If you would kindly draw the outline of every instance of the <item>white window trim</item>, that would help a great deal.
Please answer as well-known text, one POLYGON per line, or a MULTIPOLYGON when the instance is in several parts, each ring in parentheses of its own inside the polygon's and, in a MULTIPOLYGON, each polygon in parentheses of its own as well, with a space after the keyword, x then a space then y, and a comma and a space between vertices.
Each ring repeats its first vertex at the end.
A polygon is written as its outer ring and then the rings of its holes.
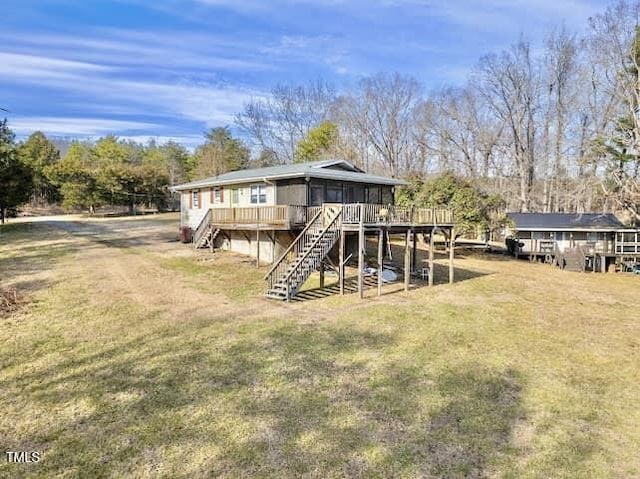
POLYGON ((250 204, 265 204, 268 202, 267 195, 267 185, 263 183, 255 184, 250 185, 250 204), (256 201, 253 201, 254 197, 254 187, 256 190, 256 195, 255 193, 256 201), (260 201, 262 196, 264 201, 260 201), (260 192, 263 191, 263 193, 260 192))

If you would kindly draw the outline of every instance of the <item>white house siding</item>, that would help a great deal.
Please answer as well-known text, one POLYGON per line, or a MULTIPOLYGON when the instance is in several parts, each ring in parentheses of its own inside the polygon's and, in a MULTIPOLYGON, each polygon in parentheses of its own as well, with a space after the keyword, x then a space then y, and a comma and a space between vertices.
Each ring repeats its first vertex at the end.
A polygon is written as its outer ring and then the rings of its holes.
POLYGON ((256 182, 256 183, 236 185, 225 185, 221 187, 222 195, 221 201, 216 201, 214 197, 212 202, 212 191, 217 187, 209 187, 192 190, 186 190, 181 193, 181 226, 188 226, 194 229, 198 226, 200 222, 210 207, 243 207, 275 205, 276 192, 274 184, 256 182), (266 186, 266 203, 256 204, 251 204, 251 185, 257 185, 262 184, 266 186), (200 191, 201 204, 198 208, 190 207, 190 197, 194 191, 200 191), (232 189, 238 188, 238 203, 232 204, 232 189))

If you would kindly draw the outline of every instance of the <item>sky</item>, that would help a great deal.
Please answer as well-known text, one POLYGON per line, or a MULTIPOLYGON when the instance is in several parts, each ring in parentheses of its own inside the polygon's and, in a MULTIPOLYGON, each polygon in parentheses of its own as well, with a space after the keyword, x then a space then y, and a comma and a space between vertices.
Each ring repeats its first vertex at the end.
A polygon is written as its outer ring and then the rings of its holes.
POLYGON ((93 139, 108 134, 144 142, 154 138, 161 142, 175 140, 191 148, 203 141, 203 132, 216 126, 233 126, 234 117, 248 100, 265 96, 279 83, 302 83, 323 79, 339 89, 353 87, 361 78, 380 72, 397 72, 417 78, 429 90, 464 83, 482 55, 506 48, 522 35, 541 47, 545 33, 564 22, 569 29, 583 31, 589 17, 601 11, 607 3, 599 0, 151 0, 2 0, 0 19, 0 107, 7 109, 10 126, 20 139, 39 129, 49 136, 93 139))

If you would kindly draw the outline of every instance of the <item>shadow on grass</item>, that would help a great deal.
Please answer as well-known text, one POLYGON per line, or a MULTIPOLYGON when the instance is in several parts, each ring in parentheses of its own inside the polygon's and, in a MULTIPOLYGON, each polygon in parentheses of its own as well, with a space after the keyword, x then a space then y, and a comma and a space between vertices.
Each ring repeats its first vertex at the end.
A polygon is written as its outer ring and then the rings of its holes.
MULTIPOLYGON (((339 283, 335 276, 329 279, 325 284, 325 288, 315 287, 308 289, 302 289, 291 301, 306 301, 340 295, 339 283), (336 282, 329 283, 331 280, 336 282)), ((454 283, 457 283, 493 274, 464 268, 456 267, 454 275, 454 283)), ((449 284, 448 277, 448 266, 435 263, 434 268, 435 272, 434 281, 434 286, 449 284)), ((382 296, 403 290, 404 285, 402 273, 400 271, 398 281, 384 284, 382 296), (395 287, 394 291, 384 291, 389 286, 395 287)), ((357 276, 345 277, 345 294, 356 294, 358 291, 358 280, 357 276)), ((377 290, 377 275, 364 276, 364 290, 377 290)), ((412 276, 410 283, 410 290, 428 287, 428 281, 412 276)))
POLYGON ((399 351, 395 334, 343 326, 301 325, 279 321, 249 328, 234 327, 228 336, 224 331, 230 324, 210 325, 208 321, 190 321, 186 335, 183 325, 108 346, 77 347, 65 353, 68 357, 1 383, 1 388, 54 415, 66 407, 76 407, 75 417, 61 415, 50 427, 31 427, 27 437, 18 437, 4 429, 7 449, 33 448, 44 451, 45 460, 36 466, 9 466, 15 474, 50 476, 66 474, 94 477, 158 474, 163 476, 218 477, 264 476, 279 477, 483 477, 495 459, 513 453, 509 444, 515 422, 523 416, 520 400, 522 385, 518 372, 467 365, 430 373, 410 352, 394 360, 380 360, 380 353, 399 351), (191 454, 201 459, 196 465, 184 460, 191 454))
MULTIPOLYGON (((79 245, 69 242, 65 242, 65 236, 55 229, 43 224, 36 224, 23 223, 3 226, 0 231, 0 240, 2 245, 9 245, 10 249, 0 249, 0 279, 4 282, 10 282, 19 276, 31 275, 52 270, 59 260, 79 250, 79 245)), ((42 279, 25 279, 12 286, 19 290, 26 290, 32 292, 51 286, 51 281, 42 279)))

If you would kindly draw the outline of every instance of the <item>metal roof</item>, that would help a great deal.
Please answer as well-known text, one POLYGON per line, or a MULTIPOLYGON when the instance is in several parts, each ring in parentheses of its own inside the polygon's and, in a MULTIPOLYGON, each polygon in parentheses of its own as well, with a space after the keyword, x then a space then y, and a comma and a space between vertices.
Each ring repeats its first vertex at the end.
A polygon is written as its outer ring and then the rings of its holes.
POLYGON ((403 185, 407 183, 402 180, 367 174, 347 161, 343 160, 327 160, 315 162, 292 164, 234 171, 217 176, 194 181, 174 186, 172 190, 176 191, 214 186, 245 183, 259 181, 269 181, 300 177, 325 179, 387 185, 403 185))
POLYGON ((612 214, 578 213, 580 214, 566 213, 507 213, 507 216, 513 220, 518 230, 608 230, 617 230, 625 226, 612 214))

